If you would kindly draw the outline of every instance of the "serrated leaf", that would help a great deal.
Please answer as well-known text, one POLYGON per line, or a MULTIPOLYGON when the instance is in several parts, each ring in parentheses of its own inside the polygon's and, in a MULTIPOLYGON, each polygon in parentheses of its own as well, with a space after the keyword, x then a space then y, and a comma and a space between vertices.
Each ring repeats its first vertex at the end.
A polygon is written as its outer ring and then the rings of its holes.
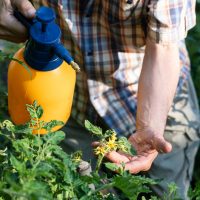
POLYGON ((33 140, 33 146, 38 147, 42 145, 43 144, 43 140, 41 139, 42 138, 37 135, 36 134, 33 140))
POLYGON ((50 177, 52 178, 52 173, 49 172, 51 171, 55 172, 56 171, 52 164, 45 161, 44 161, 42 162, 37 166, 36 171, 36 177, 40 177, 39 178, 42 176, 47 178, 47 177, 51 178, 50 177))
POLYGON ((29 113, 30 117, 34 119, 35 118, 37 117, 36 114, 35 110, 32 106, 28 105, 26 105, 27 109, 27 110, 29 113))
POLYGON ((23 173, 26 169, 25 163, 22 162, 18 160, 12 155, 10 157, 11 166, 12 165, 14 169, 16 169, 19 173, 23 173))
POLYGON ((15 133, 25 134, 30 135, 31 134, 32 136, 32 130, 29 126, 28 124, 23 124, 25 125, 15 125, 14 130, 15 133))
POLYGON ((25 191, 29 198, 27 199, 40 199, 51 200, 51 199, 53 200, 53 198, 49 191, 48 192, 48 187, 44 182, 36 181, 32 180, 32 181, 25 182, 23 185, 23 190, 25 191))
POLYGON ((31 118, 32 118, 31 120, 39 119, 41 118, 43 114, 43 110, 41 106, 39 105, 38 104, 36 100, 35 99, 32 105, 26 104, 26 108, 29 113, 31 118))
POLYGON ((5 127, 8 131, 13 132, 14 132, 15 128, 15 125, 9 120, 4 120, 2 123, 2 128, 5 127))
POLYGON ((114 180, 114 186, 123 192, 124 195, 131 200, 136 200, 139 194, 143 192, 145 193, 149 193, 150 191, 146 184, 152 184, 150 185, 157 184, 157 182, 149 178, 144 177, 140 176, 136 176, 129 174, 126 176, 115 176, 113 180, 114 180))
POLYGON ((119 169, 121 167, 118 166, 114 163, 107 162, 103 164, 107 167, 105 168, 107 168, 111 170, 111 171, 115 171, 119 169))
POLYGON ((58 131, 51 133, 47 134, 43 137, 45 141, 51 144, 57 144, 61 142, 63 139, 64 141, 65 135, 66 134, 62 131, 58 131))
POLYGON ((30 156, 31 153, 29 147, 30 149, 30 140, 27 138, 22 138, 24 139, 19 139, 12 142, 13 144, 14 149, 15 147, 15 151, 20 153, 20 152, 27 155, 28 156, 30 156))
POLYGON ((101 128, 94 125, 90 122, 87 120, 85 120, 85 128, 89 131, 93 133, 93 134, 97 136, 101 136, 102 134, 102 129, 101 128))
POLYGON ((51 121, 44 124, 43 127, 45 129, 48 131, 51 131, 54 127, 59 126, 65 125, 64 124, 64 122, 56 120, 51 120, 51 121))
POLYGON ((4 150, 1 150, 0 148, 0 156, 7 156, 6 150, 7 152, 7 148, 6 146, 4 150))
POLYGON ((31 106, 34 106, 32 107, 36 109, 38 106, 37 100, 34 100, 31 106))
POLYGON ((36 110, 37 118, 40 119, 41 118, 43 114, 43 110, 41 106, 38 106, 36 110))
POLYGON ((111 130, 106 130, 106 132, 104 134, 105 138, 112 136, 114 132, 116 134, 114 130, 110 129, 111 130))

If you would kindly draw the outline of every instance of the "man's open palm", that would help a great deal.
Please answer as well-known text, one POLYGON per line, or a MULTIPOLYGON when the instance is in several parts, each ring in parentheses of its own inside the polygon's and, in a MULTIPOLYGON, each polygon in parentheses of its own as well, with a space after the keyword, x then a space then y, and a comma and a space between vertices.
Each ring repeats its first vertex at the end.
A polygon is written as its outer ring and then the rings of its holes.
POLYGON ((106 155, 106 158, 120 166, 122 162, 123 163, 125 164, 125 170, 127 170, 131 173, 135 174, 140 172, 141 171, 145 171, 149 170, 155 158, 157 157, 158 153, 169 153, 172 149, 172 147, 170 143, 165 140, 162 136, 157 135, 150 132, 147 134, 141 131, 140 133, 139 131, 129 137, 129 141, 133 146, 135 149, 137 153, 137 155, 133 156, 131 156, 121 152, 117 152, 113 151, 106 155))

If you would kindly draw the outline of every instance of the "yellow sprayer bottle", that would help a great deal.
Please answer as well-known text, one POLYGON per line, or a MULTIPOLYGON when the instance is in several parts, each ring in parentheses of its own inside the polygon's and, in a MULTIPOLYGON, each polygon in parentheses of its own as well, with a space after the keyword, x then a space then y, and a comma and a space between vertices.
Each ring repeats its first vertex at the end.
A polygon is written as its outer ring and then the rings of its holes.
MULTIPOLYGON (((15 54, 14 58, 24 62, 28 66, 29 70, 25 69, 22 65, 14 61, 10 63, 8 71, 8 107, 11 118, 14 123, 18 125, 26 123, 29 119, 29 115, 26 109, 26 104, 31 104, 36 100, 42 107, 44 111, 41 120, 48 122, 51 120, 58 120, 66 123, 70 115, 71 111, 76 76, 76 72, 71 66, 76 65, 68 52, 60 42, 61 32, 59 26, 54 22, 55 18, 55 12, 51 9, 46 7, 42 7, 36 11, 36 17, 31 21, 26 20, 21 14, 16 12, 15 15, 29 30, 29 39, 25 47, 21 49, 15 54)), ((56 126, 53 131, 60 129, 62 127, 56 126)), ((44 129, 40 133, 46 133, 44 129)))

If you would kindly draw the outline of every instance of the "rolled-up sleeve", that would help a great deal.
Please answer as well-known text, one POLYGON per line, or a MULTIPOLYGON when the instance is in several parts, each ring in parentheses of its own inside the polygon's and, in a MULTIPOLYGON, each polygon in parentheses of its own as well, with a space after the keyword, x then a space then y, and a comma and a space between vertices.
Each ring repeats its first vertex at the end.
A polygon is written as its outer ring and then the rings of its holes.
POLYGON ((195 0, 150 0, 148 10, 148 16, 147 14, 148 21, 148 29, 147 35, 149 39, 157 43, 162 43, 164 44, 177 42, 185 38, 187 35, 188 30, 195 26, 196 22, 195 7, 195 0))

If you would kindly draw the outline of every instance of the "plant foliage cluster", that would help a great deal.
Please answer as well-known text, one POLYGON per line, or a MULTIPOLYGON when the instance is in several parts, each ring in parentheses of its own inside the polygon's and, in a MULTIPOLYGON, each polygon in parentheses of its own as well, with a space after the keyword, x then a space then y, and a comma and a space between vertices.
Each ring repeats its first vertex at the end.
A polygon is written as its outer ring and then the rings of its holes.
MULTIPOLYGON (((111 178, 104 173, 100 175, 98 170, 84 176, 79 173, 79 167, 81 160, 80 155, 77 151, 69 155, 63 151, 59 144, 63 140, 65 136, 64 132, 60 131, 52 132, 51 129, 62 122, 53 120, 47 123, 40 121, 43 111, 41 107, 35 102, 31 105, 26 105, 31 118, 30 122, 19 126, 14 125, 11 121, 7 120, 0 122, 0 198, 4 200, 10 199, 21 200, 25 200, 29 199, 34 200, 56 199, 61 200, 67 199, 80 200, 98 200, 103 199, 114 200, 123 199, 109 192, 104 192, 116 187, 127 198, 131 200, 136 200, 140 193, 149 193, 150 191, 148 185, 156 184, 157 182, 151 179, 141 176, 134 176, 121 169, 118 174, 114 174, 111 178), (38 129, 39 132, 44 127, 48 132, 48 134, 42 136, 39 134, 33 134, 33 130, 38 129)), ((90 131, 96 134, 101 133, 100 138, 104 140, 113 135, 113 131, 106 131, 105 136, 101 131, 101 129, 86 121, 86 128, 90 131)), ((176 199, 176 187, 171 187, 165 199, 176 199)), ((126 147, 127 141, 123 139, 115 140, 115 141, 119 146, 124 148, 128 151, 130 150, 130 146, 126 147)), ((110 170, 116 170, 116 166, 108 162, 106 165, 110 170)), ((152 200, 158 200, 158 198, 151 196, 152 200)))

